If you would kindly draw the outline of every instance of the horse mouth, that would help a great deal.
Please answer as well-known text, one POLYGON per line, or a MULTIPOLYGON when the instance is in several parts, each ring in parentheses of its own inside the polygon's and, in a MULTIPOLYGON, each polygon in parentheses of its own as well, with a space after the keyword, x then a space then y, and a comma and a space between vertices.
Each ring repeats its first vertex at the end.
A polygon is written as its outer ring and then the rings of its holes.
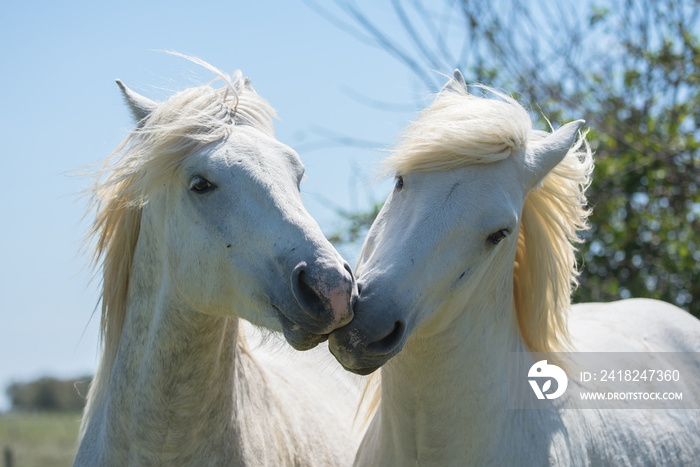
POLYGON ((336 334, 332 334, 329 343, 329 350, 338 362, 346 371, 363 376, 369 375, 383 366, 393 355, 379 354, 365 354, 358 356, 355 351, 358 349, 351 350, 346 346, 339 344, 336 334))
POLYGON ((383 359, 379 363, 375 357, 374 362, 365 362, 351 361, 353 359, 343 358, 344 354, 345 353, 331 342, 329 346, 329 350, 343 368, 345 370, 349 372, 364 376, 371 374, 383 366, 387 361, 383 359))
POLYGON ((277 311, 282 327, 283 334, 288 343, 296 350, 300 351, 309 350, 328 339, 328 334, 320 334, 314 333, 303 328, 286 317, 278 307, 271 305, 277 311))

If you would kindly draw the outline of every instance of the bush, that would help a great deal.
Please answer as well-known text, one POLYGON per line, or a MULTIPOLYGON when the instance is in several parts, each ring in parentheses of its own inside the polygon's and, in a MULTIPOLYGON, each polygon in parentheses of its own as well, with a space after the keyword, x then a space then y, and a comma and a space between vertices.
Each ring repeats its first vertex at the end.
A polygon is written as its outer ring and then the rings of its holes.
POLYGON ((25 411, 29 410, 46 411, 73 411, 82 410, 85 404, 85 396, 91 380, 90 375, 82 378, 67 380, 61 380, 49 377, 44 377, 28 383, 13 383, 6 389, 11 402, 13 410, 25 411))

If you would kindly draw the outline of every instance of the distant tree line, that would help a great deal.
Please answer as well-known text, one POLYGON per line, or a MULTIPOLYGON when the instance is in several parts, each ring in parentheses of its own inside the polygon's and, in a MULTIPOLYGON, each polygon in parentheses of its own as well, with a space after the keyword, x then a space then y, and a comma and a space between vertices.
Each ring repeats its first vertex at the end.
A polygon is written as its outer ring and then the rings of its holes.
POLYGON ((13 383, 6 390, 9 397, 14 411, 75 411, 82 410, 85 404, 85 396, 91 380, 91 375, 76 379, 64 380, 49 377, 45 377, 26 383, 13 383))

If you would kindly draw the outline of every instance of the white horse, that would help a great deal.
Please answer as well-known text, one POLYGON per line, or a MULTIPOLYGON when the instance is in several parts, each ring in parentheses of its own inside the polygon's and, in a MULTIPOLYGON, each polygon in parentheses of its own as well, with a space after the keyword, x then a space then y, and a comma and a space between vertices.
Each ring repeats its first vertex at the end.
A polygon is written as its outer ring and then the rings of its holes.
POLYGON ((282 331, 287 341, 298 350, 309 349, 324 341, 330 331, 349 322, 357 292, 352 272, 302 205, 299 188, 305 169, 295 151, 275 140, 272 122, 274 111, 238 73, 230 77, 204 64, 226 82, 221 90, 206 86, 185 90, 158 104, 118 84, 139 124, 106 162, 92 190, 95 219, 90 235, 95 245, 95 262, 102 262, 102 353, 83 418, 76 465, 296 465, 348 465, 358 446, 350 434, 355 396, 333 380, 334 376, 293 351, 257 355, 245 344, 240 318, 269 330, 282 331))
MULTIPOLYGON (((368 234, 356 270, 360 294, 352 323, 330 334, 330 350, 347 370, 365 375, 381 367, 381 379, 373 401, 375 411, 356 457, 357 466, 446 465, 696 465, 700 456, 700 417, 697 410, 575 410, 555 405, 549 410, 518 410, 509 403, 508 365, 514 355, 527 355, 530 366, 538 360, 529 352, 555 352, 567 349, 588 352, 688 352, 672 363, 682 370, 687 397, 699 396, 700 322, 681 309, 653 300, 629 300, 612 303, 569 306, 576 269, 573 242, 586 223, 585 192, 592 169, 592 156, 584 139, 575 140, 583 121, 572 122, 551 133, 533 131, 528 113, 509 96, 491 99, 470 95, 459 71, 405 133, 394 153, 387 159, 387 168, 396 174, 395 187, 368 234)), ((635 409, 633 400, 623 407, 635 409)))

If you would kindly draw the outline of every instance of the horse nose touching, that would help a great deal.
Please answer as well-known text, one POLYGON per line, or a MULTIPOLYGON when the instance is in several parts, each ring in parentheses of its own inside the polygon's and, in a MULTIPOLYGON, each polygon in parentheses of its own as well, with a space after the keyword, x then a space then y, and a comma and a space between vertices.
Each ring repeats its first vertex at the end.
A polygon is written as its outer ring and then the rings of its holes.
POLYGON ((333 264, 308 264, 302 261, 293 269, 291 279, 292 290, 299 305, 310 321, 314 323, 314 329, 308 330, 321 334, 326 334, 350 322, 353 317, 353 307, 358 295, 354 276, 348 263, 344 261, 333 264))
POLYGON ((403 348, 408 334, 407 320, 396 310, 403 310, 387 293, 387 287, 380 287, 375 284, 370 285, 358 282, 357 286, 360 293, 354 305, 354 318, 348 325, 340 328, 331 333, 329 337, 329 348, 331 352, 346 370, 363 375, 373 372, 403 348))

